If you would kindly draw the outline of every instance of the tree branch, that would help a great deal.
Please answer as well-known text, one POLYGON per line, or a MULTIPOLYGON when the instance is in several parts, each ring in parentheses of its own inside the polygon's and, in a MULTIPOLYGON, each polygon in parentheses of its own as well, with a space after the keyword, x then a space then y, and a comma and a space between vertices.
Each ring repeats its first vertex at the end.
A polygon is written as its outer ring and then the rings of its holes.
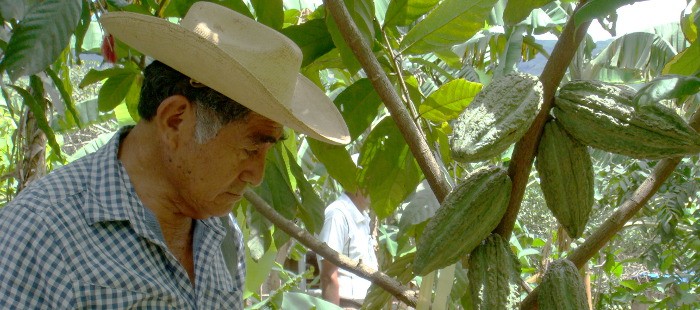
POLYGON ((395 121, 411 151, 417 161, 437 199, 441 202, 450 190, 450 186, 447 182, 425 139, 418 129, 381 66, 356 26, 342 0, 323 0, 335 21, 343 37, 350 47, 379 95, 395 121))
MULTIPOLYGON (((650 175, 629 198, 627 198, 615 212, 579 246, 566 258, 573 262, 576 267, 580 269, 589 260, 622 229, 627 222, 643 207, 672 173, 680 162, 683 157, 674 157, 659 161, 650 175)), ((537 309, 538 286, 526 298, 521 305, 521 309, 537 309)), ((694 129, 700 131, 700 109, 694 115, 689 123, 694 129)))
POLYGON ((244 197, 252 204, 255 209, 276 226, 311 250, 322 256, 337 266, 347 270, 357 275, 370 280, 405 303, 410 306, 415 307, 417 302, 417 298, 414 291, 402 285, 401 283, 379 271, 375 270, 360 262, 353 260, 348 257, 337 252, 310 234, 279 214, 260 197, 252 191, 249 190, 244 193, 244 197))
MULTIPOLYGON (((563 30, 562 34, 557 42, 540 78, 543 85, 543 103, 540 111, 530 128, 524 136, 515 146, 508 172, 512 182, 512 189, 509 204, 505 214, 501 221, 494 231, 508 240, 512 232, 523 198, 535 155, 542 133, 544 125, 549 117, 549 112, 553 104, 556 91, 567 69, 587 31, 590 22, 583 23, 577 29, 573 19, 569 19, 563 30)), ((582 0, 575 11, 587 1, 582 0)))

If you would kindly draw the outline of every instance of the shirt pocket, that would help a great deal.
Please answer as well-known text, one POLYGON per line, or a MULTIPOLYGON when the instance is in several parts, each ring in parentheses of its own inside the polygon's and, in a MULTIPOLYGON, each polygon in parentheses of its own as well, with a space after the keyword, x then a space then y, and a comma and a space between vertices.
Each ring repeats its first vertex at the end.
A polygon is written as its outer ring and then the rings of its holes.
POLYGON ((175 296, 169 295, 162 292, 154 291, 137 291, 121 288, 110 287, 102 285, 82 282, 74 282, 74 289, 76 309, 142 309, 146 308, 151 309, 188 309, 193 308, 175 296))

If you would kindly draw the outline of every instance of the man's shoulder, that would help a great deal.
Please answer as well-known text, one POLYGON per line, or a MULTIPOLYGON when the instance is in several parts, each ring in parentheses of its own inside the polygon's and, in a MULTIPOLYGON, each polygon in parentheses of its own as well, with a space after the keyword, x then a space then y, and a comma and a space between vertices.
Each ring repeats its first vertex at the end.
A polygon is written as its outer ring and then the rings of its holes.
POLYGON ((49 211, 59 203, 69 198, 84 192, 90 179, 90 155, 87 156, 59 168, 33 182, 19 193, 4 209, 21 208, 28 208, 34 212, 40 213, 49 211))

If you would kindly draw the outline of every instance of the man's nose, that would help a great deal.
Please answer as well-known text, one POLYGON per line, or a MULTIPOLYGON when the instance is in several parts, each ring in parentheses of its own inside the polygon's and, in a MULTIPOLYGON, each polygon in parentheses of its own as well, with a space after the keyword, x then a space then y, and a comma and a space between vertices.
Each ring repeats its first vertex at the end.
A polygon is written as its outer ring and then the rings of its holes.
POLYGON ((254 187, 259 186, 262 182, 264 175, 265 165, 266 161, 265 159, 266 157, 264 152, 263 155, 254 156, 246 160, 244 169, 241 174, 241 180, 249 184, 254 187))

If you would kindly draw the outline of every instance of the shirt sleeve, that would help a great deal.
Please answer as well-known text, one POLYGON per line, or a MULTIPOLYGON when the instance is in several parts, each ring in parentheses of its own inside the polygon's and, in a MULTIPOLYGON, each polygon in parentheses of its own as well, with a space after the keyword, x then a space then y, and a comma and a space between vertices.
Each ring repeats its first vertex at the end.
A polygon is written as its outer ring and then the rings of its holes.
POLYGON ((345 250, 349 232, 348 223, 342 211, 332 206, 329 206, 325 213, 325 217, 324 224, 319 236, 319 239, 327 244, 331 248, 342 254, 348 255, 345 250))
POLYGON ((0 211, 0 309, 66 309, 75 308, 71 281, 65 279, 70 276, 58 242, 54 233, 49 229, 50 225, 28 207, 21 205, 15 205, 9 204, 0 211))

